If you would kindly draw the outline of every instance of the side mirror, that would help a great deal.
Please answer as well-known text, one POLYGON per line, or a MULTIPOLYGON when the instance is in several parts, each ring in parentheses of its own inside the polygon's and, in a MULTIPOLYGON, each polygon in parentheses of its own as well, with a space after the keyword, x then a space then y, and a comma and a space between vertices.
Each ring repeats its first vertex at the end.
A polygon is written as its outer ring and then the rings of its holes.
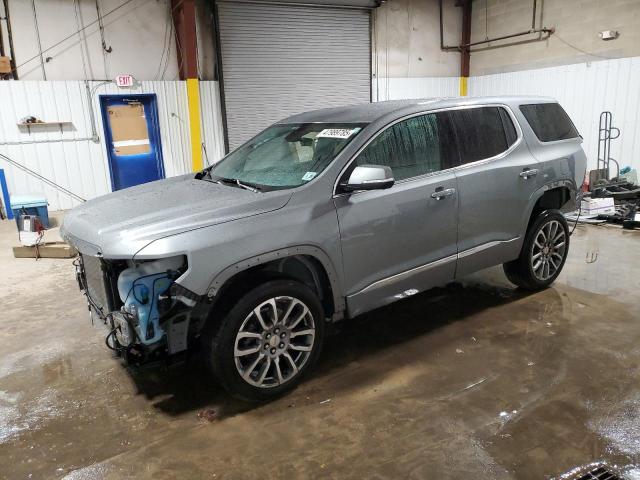
POLYGON ((374 190, 390 188, 394 183, 393 173, 390 167, 377 165, 360 165, 355 168, 351 174, 346 184, 342 184, 342 189, 349 192, 361 190, 374 190))

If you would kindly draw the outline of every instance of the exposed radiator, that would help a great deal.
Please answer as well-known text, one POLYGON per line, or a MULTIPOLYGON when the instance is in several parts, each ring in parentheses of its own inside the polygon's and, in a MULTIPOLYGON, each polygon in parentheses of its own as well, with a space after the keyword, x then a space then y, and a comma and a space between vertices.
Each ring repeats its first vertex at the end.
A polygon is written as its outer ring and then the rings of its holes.
POLYGON ((87 292, 93 304, 102 311, 97 313, 107 314, 113 307, 110 301, 110 288, 106 281, 105 274, 102 268, 101 258, 82 255, 82 261, 84 269, 87 292))

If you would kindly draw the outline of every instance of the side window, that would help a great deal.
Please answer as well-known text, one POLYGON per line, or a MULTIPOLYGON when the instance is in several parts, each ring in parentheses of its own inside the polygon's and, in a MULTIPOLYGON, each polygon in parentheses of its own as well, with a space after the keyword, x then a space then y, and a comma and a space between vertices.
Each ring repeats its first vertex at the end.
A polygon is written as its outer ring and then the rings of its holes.
POLYGON ((537 137, 541 142, 547 142, 568 139, 580 136, 568 115, 560 105, 556 103, 544 103, 542 104, 535 104, 521 105, 520 109, 537 137))
POLYGON ((455 143, 447 116, 439 113, 435 113, 409 118, 386 129, 367 146, 355 160, 354 165, 388 165, 392 170, 396 181, 414 177, 449 168, 455 166, 455 143))
POLYGON ((455 110, 450 112, 457 133, 460 152, 461 162, 464 164, 493 157, 507 150, 517 139, 515 128, 508 114, 499 107, 481 107, 455 110))

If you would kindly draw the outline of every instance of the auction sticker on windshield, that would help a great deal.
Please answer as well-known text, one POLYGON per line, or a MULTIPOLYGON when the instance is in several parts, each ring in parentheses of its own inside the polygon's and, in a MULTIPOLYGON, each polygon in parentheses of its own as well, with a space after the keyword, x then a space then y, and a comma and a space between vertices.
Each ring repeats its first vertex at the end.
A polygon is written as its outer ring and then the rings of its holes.
POLYGON ((325 129, 321 131, 321 132, 317 134, 316 138, 337 138, 344 139, 348 138, 359 130, 358 128, 352 129, 331 128, 329 129, 325 129))
POLYGON ((315 172, 306 172, 304 176, 302 178, 303 181, 309 181, 315 177, 317 173, 315 172))

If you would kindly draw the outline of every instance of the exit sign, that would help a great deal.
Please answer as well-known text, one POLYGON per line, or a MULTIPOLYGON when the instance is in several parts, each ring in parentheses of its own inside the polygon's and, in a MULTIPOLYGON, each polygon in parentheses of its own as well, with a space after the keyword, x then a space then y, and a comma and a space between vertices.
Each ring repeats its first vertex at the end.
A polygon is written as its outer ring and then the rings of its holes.
POLYGON ((131 75, 120 75, 116 76, 115 81, 116 85, 121 88, 132 87, 134 84, 134 77, 131 75))

